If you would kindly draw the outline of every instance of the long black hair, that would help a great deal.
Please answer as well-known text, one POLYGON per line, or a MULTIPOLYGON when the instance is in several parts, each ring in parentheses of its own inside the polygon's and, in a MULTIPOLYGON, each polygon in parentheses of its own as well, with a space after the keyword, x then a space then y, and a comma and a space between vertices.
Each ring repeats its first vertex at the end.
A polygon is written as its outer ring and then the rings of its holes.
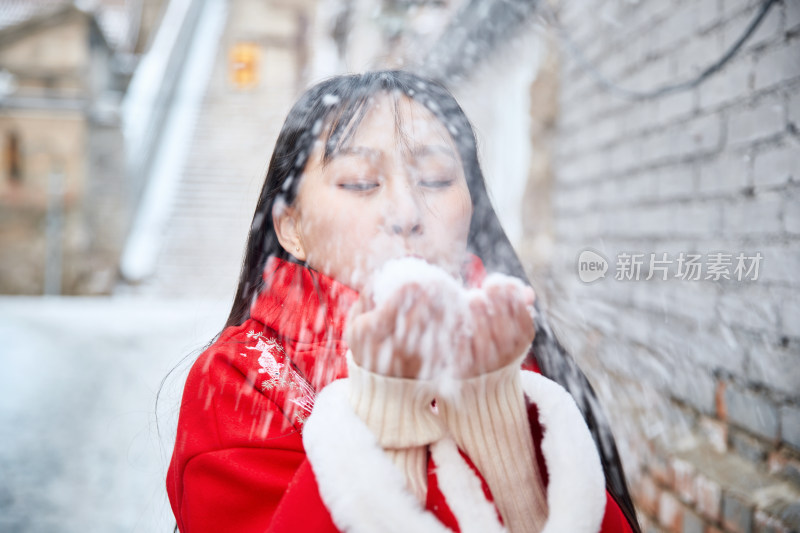
MULTIPOLYGON (((296 261, 279 243, 273 223, 272 211, 280 201, 290 206, 295 200, 302 175, 317 139, 325 142, 324 159, 353 134, 367 110, 370 98, 382 93, 405 96, 424 106, 445 126, 459 151, 473 206, 473 212, 468 239, 469 251, 480 257, 488 271, 502 272, 526 280, 526 274, 491 205, 478 159, 476 140, 472 126, 452 94, 443 85, 406 71, 378 71, 330 78, 308 89, 291 109, 279 134, 258 201, 249 234, 237 289, 225 327, 242 324, 249 317, 252 303, 264 286, 262 275, 267 259, 274 256, 290 261, 296 261)), ((529 353, 544 375, 565 387, 578 403, 599 450, 608 489, 637 533, 640 529, 611 430, 591 384, 548 326, 541 310, 537 309, 536 334, 529 353)))

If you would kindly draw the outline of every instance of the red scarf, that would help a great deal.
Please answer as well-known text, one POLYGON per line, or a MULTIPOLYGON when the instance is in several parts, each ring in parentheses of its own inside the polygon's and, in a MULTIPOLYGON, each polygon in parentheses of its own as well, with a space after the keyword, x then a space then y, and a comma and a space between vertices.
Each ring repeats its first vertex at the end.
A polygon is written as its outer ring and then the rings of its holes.
MULTIPOLYGON (((286 352, 287 357, 317 391, 335 379, 347 377, 346 355, 347 347, 343 339, 348 311, 360 294, 356 290, 310 268, 270 256, 263 272, 265 286, 254 301, 250 310, 251 317, 261 322, 276 333, 286 352)), ((474 255, 469 255, 462 268, 462 275, 468 287, 479 287, 486 275, 481 259, 474 255)))

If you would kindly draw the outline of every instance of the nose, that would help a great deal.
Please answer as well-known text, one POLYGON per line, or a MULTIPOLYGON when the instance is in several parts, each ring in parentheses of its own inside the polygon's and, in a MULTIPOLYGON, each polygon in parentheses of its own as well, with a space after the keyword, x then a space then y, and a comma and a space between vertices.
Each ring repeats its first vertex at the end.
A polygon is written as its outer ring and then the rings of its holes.
POLYGON ((403 237, 408 237, 423 234, 423 226, 422 215, 420 207, 420 199, 416 197, 411 187, 406 183, 398 183, 394 188, 394 194, 392 194, 386 207, 385 218, 386 216, 387 229, 391 234, 403 237))
POLYGON ((397 235, 406 236, 417 235, 422 233, 422 225, 419 223, 415 223, 413 224, 408 224, 404 225, 398 224, 392 224, 391 229, 392 233, 397 235))

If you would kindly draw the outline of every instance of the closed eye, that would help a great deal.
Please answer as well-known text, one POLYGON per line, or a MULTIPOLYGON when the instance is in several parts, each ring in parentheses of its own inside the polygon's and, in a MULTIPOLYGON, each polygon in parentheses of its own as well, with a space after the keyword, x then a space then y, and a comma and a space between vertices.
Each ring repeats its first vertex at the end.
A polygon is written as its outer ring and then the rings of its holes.
POLYGON ((455 180, 451 178, 443 178, 441 179, 429 179, 421 180, 418 182, 421 186, 432 189, 439 189, 446 188, 452 185, 455 180))
POLYGON ((364 192, 372 190, 378 187, 380 185, 376 182, 368 181, 361 181, 357 182, 347 182, 338 184, 338 188, 345 190, 359 192, 364 192))

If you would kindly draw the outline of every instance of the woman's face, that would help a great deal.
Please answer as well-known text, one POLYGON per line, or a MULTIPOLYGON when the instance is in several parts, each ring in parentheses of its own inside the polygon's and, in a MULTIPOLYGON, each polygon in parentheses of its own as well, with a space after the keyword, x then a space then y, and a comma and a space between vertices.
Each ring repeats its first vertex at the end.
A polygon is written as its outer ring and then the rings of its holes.
POLYGON ((318 141, 309 159, 294 204, 284 210, 275 226, 287 251, 322 273, 360 290, 372 272, 387 260, 405 256, 418 256, 456 275, 464 258, 472 210, 470 195, 459 154, 445 127, 426 108, 405 96, 395 98, 376 94, 355 134, 322 165, 324 142, 318 141))

